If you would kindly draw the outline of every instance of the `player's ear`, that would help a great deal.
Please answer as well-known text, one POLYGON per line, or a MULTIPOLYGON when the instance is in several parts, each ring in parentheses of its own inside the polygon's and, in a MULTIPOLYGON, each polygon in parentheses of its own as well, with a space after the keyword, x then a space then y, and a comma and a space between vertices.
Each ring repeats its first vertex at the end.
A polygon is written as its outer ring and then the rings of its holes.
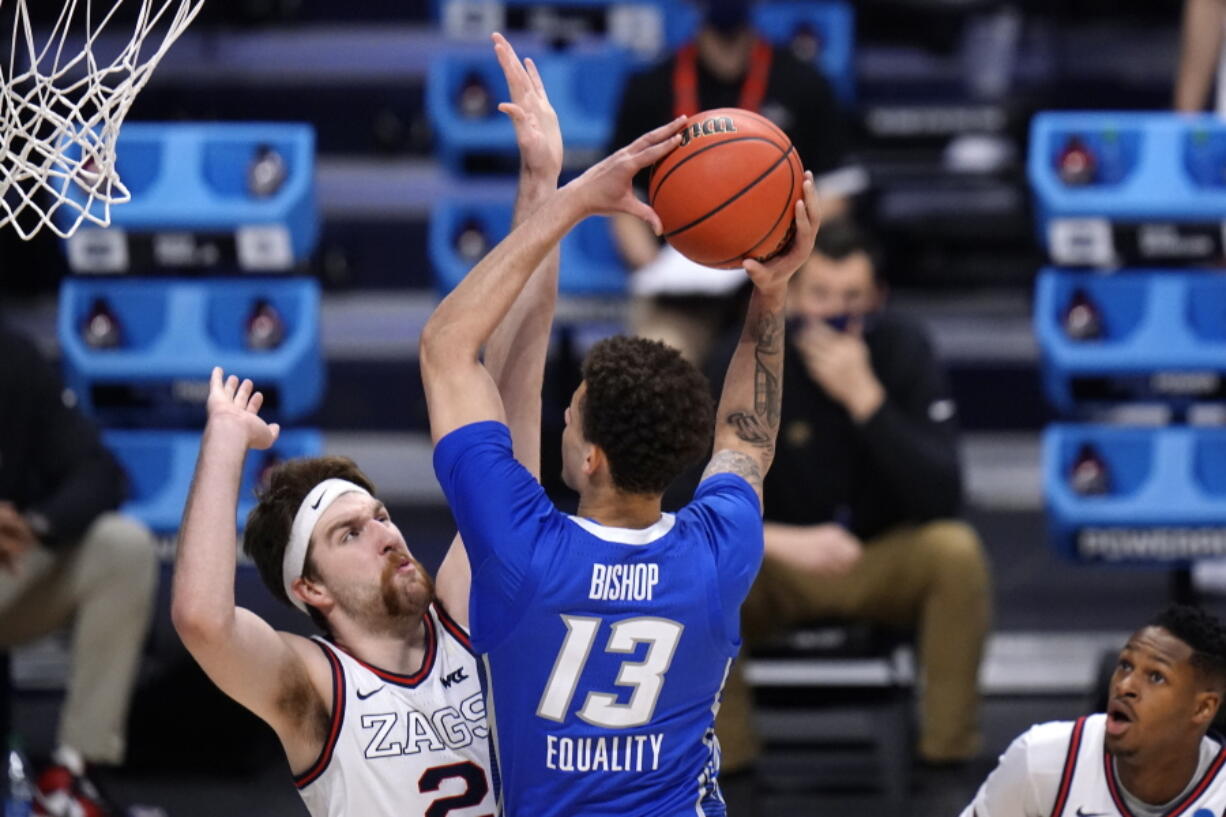
POLYGON ((583 445, 584 458, 583 463, 583 472, 585 476, 590 477, 598 471, 602 466, 607 468, 607 458, 602 448, 596 444, 585 442, 583 445))
POLYGON ((1216 690, 1208 690, 1197 693, 1196 706, 1194 712, 1194 722, 1198 725, 1207 725, 1211 723, 1217 714, 1221 701, 1221 694, 1216 690))
POLYGON ((291 590, 296 597, 308 605, 322 609, 326 609, 332 602, 331 596, 322 584, 300 576, 291 585, 291 590))

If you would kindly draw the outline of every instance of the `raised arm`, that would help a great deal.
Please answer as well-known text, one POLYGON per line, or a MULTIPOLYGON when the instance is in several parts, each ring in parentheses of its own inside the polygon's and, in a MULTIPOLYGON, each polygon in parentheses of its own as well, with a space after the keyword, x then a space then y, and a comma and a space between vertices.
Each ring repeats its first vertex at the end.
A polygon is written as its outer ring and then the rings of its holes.
MULTIPOLYGON (((544 371, 556 303, 560 253, 556 245, 545 257, 490 338, 485 351, 485 364, 503 403, 516 457, 535 477, 540 474, 541 399, 544 371)), ((511 228, 517 227, 555 191, 563 160, 563 144, 557 118, 532 59, 520 62, 510 44, 499 34, 494 34, 494 48, 508 83, 511 101, 499 107, 514 123, 522 163, 511 228)), ((457 534, 437 572, 436 593, 453 618, 467 627, 471 567, 461 541, 457 534)))
POLYGON ((1185 0, 1181 38, 1180 53, 1174 95, 1174 109, 1180 112, 1195 113, 1203 111, 1218 67, 1223 40, 1223 26, 1226 21, 1226 0, 1185 0))
MULTIPOLYGON (((489 340, 485 352, 485 364, 502 398, 517 460, 539 478, 540 460, 541 390, 557 298, 560 252, 556 244, 547 254, 489 340)), ((511 101, 499 107, 513 122, 522 161, 511 229, 520 225, 556 191, 563 160, 563 144, 559 123, 533 60, 520 61, 509 43, 499 34, 494 35, 495 51, 509 86, 511 101)))
POLYGON ((812 252, 819 221, 819 209, 812 174, 806 172, 803 201, 798 201, 795 210, 795 235, 788 251, 764 264, 747 258, 745 266, 754 286, 741 336, 728 368, 716 416, 713 456, 703 474, 703 480, 718 473, 735 472, 751 484, 761 500, 763 479, 773 460, 780 419, 784 349, 784 315, 789 280, 812 252))
POLYGON ((220 368, 214 368, 211 378, 207 420, 195 474, 181 527, 173 580, 172 621, 185 646, 211 679, 225 693, 271 725, 281 739, 293 770, 305 768, 319 751, 323 740, 312 740, 308 707, 302 702, 320 699, 310 679, 312 658, 324 662, 323 655, 304 638, 276 631, 252 612, 236 607, 234 593, 237 544, 235 518, 243 462, 247 450, 270 448, 279 433, 279 426, 267 424, 257 416, 263 396, 253 390, 251 380, 224 379, 220 368), (300 702, 297 709, 286 706, 287 701, 300 702))
POLYGON ((455 428, 484 420, 506 421, 504 408, 495 383, 479 358, 479 351, 508 312, 534 271, 571 228, 588 215, 628 212, 648 221, 658 233, 661 225, 655 213, 632 194, 631 181, 636 172, 660 159, 679 144, 680 118, 647 134, 588 169, 585 173, 553 194, 483 258, 437 308, 423 330, 420 345, 420 359, 433 437, 436 442, 455 428))

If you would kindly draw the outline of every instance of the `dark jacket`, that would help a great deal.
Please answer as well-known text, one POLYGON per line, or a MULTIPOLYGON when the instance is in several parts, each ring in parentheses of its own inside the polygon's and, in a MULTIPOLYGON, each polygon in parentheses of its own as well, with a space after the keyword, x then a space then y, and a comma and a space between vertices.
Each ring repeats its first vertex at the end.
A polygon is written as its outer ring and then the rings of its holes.
POLYGON ((75 397, 64 387, 54 367, 40 353, 32 342, 0 325, 0 501, 12 502, 20 512, 40 513, 50 525, 43 543, 54 548, 76 544, 89 526, 103 512, 117 508, 125 497, 126 479, 117 462, 101 442, 97 429, 75 406, 75 397))
MULTIPOLYGON (((786 48, 774 47, 772 64, 760 112, 776 122, 794 143, 804 166, 817 176, 844 167, 846 163, 847 138, 843 128, 843 116, 830 83, 812 66, 799 60, 786 48)), ((609 152, 619 149, 648 131, 669 122, 675 117, 673 83, 676 60, 675 55, 627 79, 620 103, 609 152)), ((742 81, 726 82, 710 73, 699 60, 697 64, 698 98, 700 110, 738 106, 742 81)), ((647 184, 645 171, 636 182, 643 187, 647 184)))
POLYGON ((885 312, 866 335, 873 370, 887 392, 884 404, 861 426, 853 422, 848 412, 809 377, 799 353, 788 343, 785 356, 781 425, 776 456, 764 485, 765 517, 771 521, 802 525, 838 522, 865 540, 898 525, 954 516, 960 508, 961 488, 954 409, 945 378, 923 329, 913 321, 885 312))

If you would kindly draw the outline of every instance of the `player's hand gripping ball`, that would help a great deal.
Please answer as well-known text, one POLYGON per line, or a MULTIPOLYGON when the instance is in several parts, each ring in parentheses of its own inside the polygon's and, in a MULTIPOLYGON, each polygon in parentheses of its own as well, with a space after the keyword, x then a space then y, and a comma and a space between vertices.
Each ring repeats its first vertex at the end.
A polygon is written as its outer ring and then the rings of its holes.
POLYGON ((803 168, 793 144, 777 126, 758 114, 734 107, 704 111, 688 119, 681 144, 652 167, 647 200, 662 220, 664 236, 673 247, 696 263, 715 268, 737 268, 745 257, 765 261, 788 246, 794 227, 795 203, 802 198, 803 168))

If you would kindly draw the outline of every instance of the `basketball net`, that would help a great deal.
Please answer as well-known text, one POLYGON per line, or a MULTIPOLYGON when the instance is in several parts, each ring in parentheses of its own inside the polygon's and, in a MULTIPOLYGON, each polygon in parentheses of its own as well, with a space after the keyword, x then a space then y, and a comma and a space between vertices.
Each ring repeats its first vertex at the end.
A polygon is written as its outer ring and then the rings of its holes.
MULTIPOLYGON (((5 44, 0 34, 0 229, 10 224, 23 239, 32 238, 44 225, 65 239, 87 221, 102 227, 110 226, 110 207, 130 200, 130 193, 116 174, 115 149, 120 127, 135 98, 164 54, 200 11, 204 0, 65 0, 54 24, 32 20, 26 0, 0 0, 0 14, 11 8, 13 27, 7 60, 2 60, 5 44), (126 2, 126 14, 118 14, 126 2)), ((28 0, 45 11, 53 0, 28 0)), ((0 17, 0 28, 8 17, 0 17)))

